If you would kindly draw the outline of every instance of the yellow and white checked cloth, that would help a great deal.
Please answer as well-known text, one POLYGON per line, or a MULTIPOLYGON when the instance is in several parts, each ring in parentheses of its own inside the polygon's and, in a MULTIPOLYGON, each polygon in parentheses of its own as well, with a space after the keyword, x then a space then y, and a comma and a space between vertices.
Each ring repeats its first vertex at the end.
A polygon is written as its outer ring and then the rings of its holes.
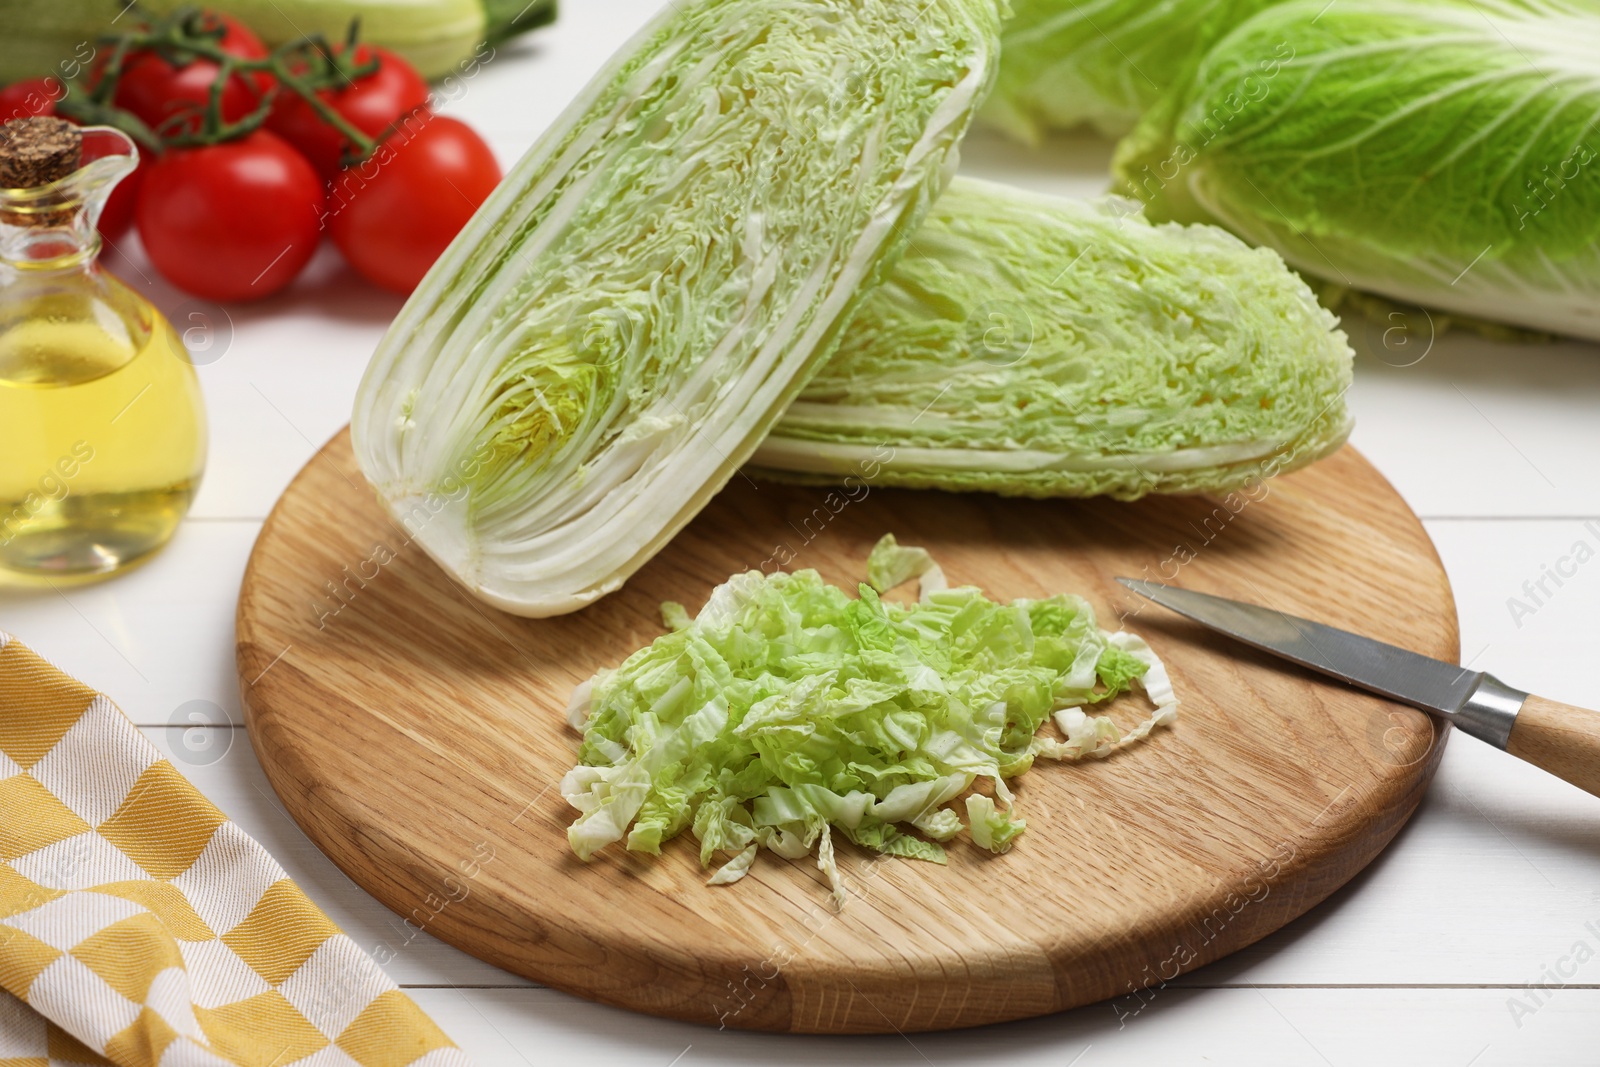
POLYGON ((123 1067, 467 1067, 468 1059, 392 981, 303 894, 265 850, 198 793, 108 699, 64 674, 0 631, 0 988, 0 1067, 52 1067, 63 1064, 114 1064, 123 1067))

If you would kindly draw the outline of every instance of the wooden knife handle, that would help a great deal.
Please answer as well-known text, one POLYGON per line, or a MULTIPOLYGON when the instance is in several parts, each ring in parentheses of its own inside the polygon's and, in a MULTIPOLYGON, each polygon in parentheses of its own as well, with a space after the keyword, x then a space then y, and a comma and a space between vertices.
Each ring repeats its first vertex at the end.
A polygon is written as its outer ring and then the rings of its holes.
POLYGON ((1506 747, 1508 752, 1600 797, 1600 713, 1535 696, 1528 696, 1518 713, 1506 747))

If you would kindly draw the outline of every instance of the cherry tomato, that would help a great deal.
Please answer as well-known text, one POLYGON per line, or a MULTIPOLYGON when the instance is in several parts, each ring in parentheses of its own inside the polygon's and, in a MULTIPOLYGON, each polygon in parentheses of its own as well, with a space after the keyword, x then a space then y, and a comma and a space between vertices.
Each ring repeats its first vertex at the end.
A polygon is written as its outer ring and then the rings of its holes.
MULTIPOLYGON (((397 122, 428 105, 429 87, 412 66, 401 57, 381 47, 358 45, 354 62, 363 65, 376 58, 378 69, 340 89, 322 90, 317 96, 359 131, 373 138, 383 138, 397 122)), ((307 101, 291 92, 282 91, 266 124, 308 157, 319 172, 330 181, 337 176, 343 155, 353 147, 347 139, 320 117, 307 101)))
POLYGON ((170 281, 194 295, 222 302, 262 298, 285 287, 297 276, 317 248, 326 201, 322 181, 304 158, 278 136, 260 129, 239 140, 214 145, 168 151, 151 164, 137 201, 136 216, 140 237, 152 262, 170 281))
POLYGON ((64 95, 64 89, 60 81, 52 77, 42 77, 19 81, 0 90, 0 122, 18 118, 54 115, 56 102, 64 95))
MULTIPOLYGON (((127 57, 114 97, 115 105, 130 111, 153 129, 180 115, 191 116, 165 132, 187 132, 196 129, 220 70, 218 63, 208 59, 197 59, 179 67, 155 51, 143 51, 127 57)), ((234 74, 222 92, 221 111, 224 121, 235 122, 259 108, 262 97, 274 83, 269 73, 259 71, 253 75, 234 74)), ((219 26, 225 31, 217 43, 224 52, 245 59, 262 59, 269 53, 257 35, 228 16, 207 13, 202 18, 202 25, 211 29, 219 26)))
POLYGON ((409 293, 500 180, 501 171, 489 147, 471 128, 456 120, 425 113, 383 142, 371 159, 345 169, 335 182, 329 207, 331 238, 350 264, 367 279, 396 292, 409 293))

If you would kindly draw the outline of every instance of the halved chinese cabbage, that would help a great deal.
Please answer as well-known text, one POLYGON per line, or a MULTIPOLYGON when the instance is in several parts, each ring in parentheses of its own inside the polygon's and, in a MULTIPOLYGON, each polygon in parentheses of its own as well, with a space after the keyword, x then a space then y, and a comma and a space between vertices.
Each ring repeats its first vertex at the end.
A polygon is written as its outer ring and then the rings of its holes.
POLYGON ((1150 202, 1153 217, 1219 221, 1253 243, 1275 248, 1296 268, 1336 284, 1480 319, 1600 340, 1600 1, 1582 0, 1294 0, 1262 11, 1220 42, 1204 60, 1190 86, 1119 149, 1118 172, 1130 191, 1150 202))
POLYGON ((1252 249, 1216 226, 1150 225, 1130 200, 1065 200, 960 178, 944 194, 887 281, 867 298, 833 359, 815 376, 754 456, 754 467, 783 478, 809 480, 867 477, 880 484, 1046 496, 1110 495, 1130 499, 1151 492, 1221 491, 1311 462, 1339 447, 1352 425, 1344 397, 1351 380, 1352 353, 1333 317, 1273 251, 1252 249))
POLYGON ((386 334, 361 385, 352 422, 357 459, 388 507, 435 559, 478 596, 511 612, 540 617, 571 611, 616 588, 695 514, 750 454, 836 341, 859 302, 901 250, 954 168, 957 144, 993 77, 1000 14, 992 0, 688 0, 672 4, 619 53, 517 166, 432 270, 386 334))

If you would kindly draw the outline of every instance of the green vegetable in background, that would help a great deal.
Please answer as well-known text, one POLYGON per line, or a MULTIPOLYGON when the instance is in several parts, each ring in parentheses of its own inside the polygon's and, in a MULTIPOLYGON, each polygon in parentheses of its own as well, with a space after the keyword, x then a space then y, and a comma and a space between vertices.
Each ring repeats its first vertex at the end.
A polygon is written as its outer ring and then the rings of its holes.
POLYGON ((844 325, 905 244, 953 169, 956 145, 991 82, 999 16, 991 0, 697 0, 669 6, 613 59, 511 173, 425 278, 381 342, 359 391, 352 422, 355 451, 370 482, 431 555, 475 594, 509 611, 538 617, 572 611, 616 588, 695 514, 752 452, 815 369, 832 353, 844 325))
POLYGON ((1045 130, 1089 124, 1111 137, 1125 133, 1167 90, 1184 79, 1209 45, 1255 12, 1281 0, 1010 0, 1013 16, 1003 27, 1001 66, 996 86, 981 115, 984 120, 1022 139, 1035 142, 1045 130))
POLYGON ((1330 282, 1482 319, 1600 340, 1600 7, 1593 0, 1299 0, 1260 13, 1217 45, 1203 62, 1189 91, 1119 148, 1118 173, 1131 192, 1150 202, 1152 217, 1218 220, 1251 242, 1278 249, 1291 265, 1330 282))
MULTIPOLYGON (((237 18, 272 47, 317 32, 334 41, 343 40, 353 19, 360 19, 361 40, 398 52, 430 80, 462 71, 463 65, 481 61, 480 46, 486 40, 492 43, 552 22, 556 15, 556 0, 305 0, 209 0, 203 6, 237 18)), ((128 0, 0 0, 0 17, 8 31, 0 40, 0 83, 36 76, 70 77, 90 59, 101 35, 124 27, 128 0)), ((181 7, 194 5, 196 0, 140 0, 139 9, 153 16, 166 15, 181 7)))
MULTIPOLYGON (((359 19, 361 40, 399 52, 429 81, 464 71, 479 59, 482 42, 494 43, 553 22, 557 12, 557 0, 393 0, 204 0, 207 7, 235 17, 255 31, 270 47, 317 32, 334 41, 343 39, 353 19, 359 19)), ((194 0, 140 0, 140 6, 153 14, 164 14, 194 0)))
POLYGON ((45 4, 34 0, 0 0, 0 20, 7 29, 0 36, 0 85, 35 77, 75 78, 87 71, 97 52, 97 36, 112 29, 111 20, 123 5, 106 0, 53 0, 45 4))
MULTIPOLYGON (((578 765, 563 778, 560 791, 581 814, 568 830, 571 847, 583 859, 619 839, 631 850, 652 853, 687 828, 699 842, 702 866, 723 852, 734 855, 710 877, 711 885, 738 881, 763 848, 792 859, 816 853, 838 907, 846 898, 834 855, 835 832, 869 850, 944 863, 943 846, 966 826, 979 846, 1004 853, 1023 828, 1005 780, 1027 771, 1036 757, 1071 760, 1100 757, 1174 720, 1177 704, 1164 668, 1141 638, 1098 630, 1090 605, 1073 595, 995 604, 974 587, 951 589, 925 579, 919 604, 884 603, 868 584, 855 600, 811 571, 766 576, 752 570, 718 587, 692 622, 678 604, 663 606, 676 629, 579 688, 568 713, 583 734, 578 765), (1155 711, 1124 735, 1108 717, 1084 711, 1137 685, 1149 692, 1155 711), (971 793, 964 802, 966 821, 947 805, 983 778, 995 794, 971 793), (1037 733, 1053 717, 1061 737, 1037 733)), ((868 572, 891 581, 932 570, 927 554, 885 538, 873 552, 868 572)))
POLYGON ((832 480, 869 471, 877 484, 991 491, 1038 496, 1107 494, 1128 499, 1150 492, 1227 491, 1264 474, 1302 466, 1338 448, 1351 428, 1344 394, 1350 383, 1352 354, 1334 319, 1273 251, 1250 248, 1216 226, 1150 225, 1131 202, 1114 198, 1089 202, 1048 197, 990 183, 958 178, 938 201, 905 257, 864 303, 833 359, 814 377, 755 455, 754 466, 782 477, 832 480))

